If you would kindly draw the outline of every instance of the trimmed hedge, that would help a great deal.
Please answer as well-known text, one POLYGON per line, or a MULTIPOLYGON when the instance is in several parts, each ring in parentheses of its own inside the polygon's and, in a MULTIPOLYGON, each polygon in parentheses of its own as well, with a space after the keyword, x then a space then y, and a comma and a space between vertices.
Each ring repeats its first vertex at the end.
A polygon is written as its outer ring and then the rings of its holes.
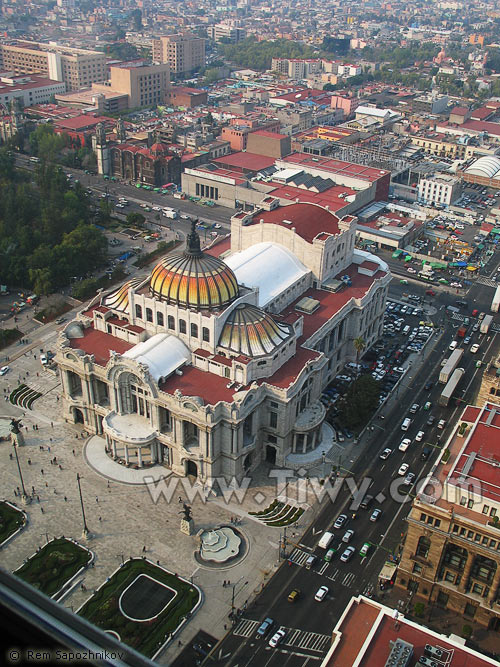
POLYGON ((26 521, 24 513, 17 509, 16 509, 4 501, 0 501, 0 544, 1 544, 17 531, 20 527, 24 526, 26 521))

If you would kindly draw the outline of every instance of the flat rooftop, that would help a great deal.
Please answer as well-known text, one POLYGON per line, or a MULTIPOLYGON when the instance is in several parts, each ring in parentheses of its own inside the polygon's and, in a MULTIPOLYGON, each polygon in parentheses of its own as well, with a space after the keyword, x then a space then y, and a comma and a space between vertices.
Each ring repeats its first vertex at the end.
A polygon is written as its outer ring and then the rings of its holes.
POLYGON ((287 162, 304 166, 315 169, 321 169, 335 174, 339 174, 371 183, 390 173, 384 170, 348 162, 341 161, 333 158, 317 156, 311 156, 307 154, 299 153, 294 153, 282 159, 287 162))
POLYGON ((355 664, 360 667, 382 667, 386 665, 393 646, 397 640, 401 640, 413 646, 413 656, 410 664, 414 665, 423 656, 426 644, 443 649, 448 658, 447 664, 457 667, 485 667, 489 665, 499 665, 496 661, 481 654, 455 640, 453 636, 448 637, 430 630, 407 619, 399 613, 396 619, 394 610, 378 602, 360 596, 352 598, 333 632, 333 644, 321 667, 348 667, 355 664))

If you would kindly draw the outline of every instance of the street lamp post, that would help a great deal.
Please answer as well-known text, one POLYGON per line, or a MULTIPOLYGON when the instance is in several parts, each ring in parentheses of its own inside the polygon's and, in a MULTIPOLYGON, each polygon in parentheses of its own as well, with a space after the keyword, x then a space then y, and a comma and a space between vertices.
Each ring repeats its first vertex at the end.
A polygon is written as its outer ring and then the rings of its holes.
POLYGON ((26 492, 19 459, 18 457, 17 446, 14 441, 13 445, 15 456, 19 474, 20 482, 21 482, 22 494, 21 499, 24 504, 29 504, 31 501, 31 499, 26 492))
POLYGON ((78 472, 76 476, 78 487, 80 500, 82 513, 83 523, 83 531, 82 535, 84 539, 88 539, 90 536, 90 532, 87 525, 84 507, 82 494, 80 481, 81 477, 78 472))

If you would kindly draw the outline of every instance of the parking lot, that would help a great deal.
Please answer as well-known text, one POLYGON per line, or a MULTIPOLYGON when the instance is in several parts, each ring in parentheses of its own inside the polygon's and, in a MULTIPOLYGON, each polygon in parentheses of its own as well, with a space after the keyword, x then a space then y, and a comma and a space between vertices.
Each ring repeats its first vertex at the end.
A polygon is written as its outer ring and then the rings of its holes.
POLYGON ((322 394, 321 400, 328 411, 328 420, 336 431, 337 443, 353 438, 354 434, 339 421, 338 402, 346 393, 350 384, 359 375, 369 374, 380 383, 380 391, 379 406, 383 404, 402 379, 411 364, 411 355, 420 353, 435 331, 433 323, 427 319, 422 305, 423 297, 411 294, 406 297, 408 303, 399 303, 388 299, 384 318, 383 337, 374 347, 365 352, 358 367, 354 362, 347 363, 341 373, 335 377, 322 394))

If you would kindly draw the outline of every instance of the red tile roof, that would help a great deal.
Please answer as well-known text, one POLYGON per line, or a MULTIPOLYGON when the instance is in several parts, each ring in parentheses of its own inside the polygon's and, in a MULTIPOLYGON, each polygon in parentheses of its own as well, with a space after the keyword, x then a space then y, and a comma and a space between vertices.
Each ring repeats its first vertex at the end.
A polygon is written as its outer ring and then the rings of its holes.
POLYGON ((500 135, 500 123, 496 123, 492 122, 484 121, 469 120, 462 124, 460 127, 464 129, 468 129, 472 130, 476 132, 486 132, 491 135, 498 136, 500 135))
POLYGON ((310 243, 312 242, 315 237, 324 232, 328 232, 332 234, 338 234, 340 230, 338 224, 339 219, 331 212, 322 207, 307 203, 298 203, 283 207, 279 207, 270 211, 266 211, 258 212, 253 218, 251 224, 259 224, 261 220, 265 223, 277 224, 288 229, 294 228, 297 234, 310 243), (285 223, 284 220, 290 221, 292 224, 285 223))
POLYGON ((359 299, 363 297, 376 279, 380 278, 384 275, 382 271, 379 271, 373 276, 357 273, 357 265, 351 265, 347 270, 342 272, 342 275, 346 274, 350 276, 352 281, 352 285, 343 289, 337 293, 333 293, 328 291, 315 289, 310 289, 304 293, 293 303, 281 313, 284 317, 296 313, 295 308, 296 304, 305 296, 318 300, 320 304, 316 311, 310 314, 301 313, 303 316, 303 336, 302 340, 306 340, 322 326, 353 298, 359 299))
POLYGON ((159 385, 160 390, 172 395, 178 389, 186 396, 200 396, 206 405, 213 405, 221 401, 231 403, 235 392, 235 388, 228 389, 227 386, 229 379, 198 369, 194 367, 184 366, 182 370, 183 375, 181 376, 175 374, 159 385))
POLYGON ((334 173, 342 174, 365 181, 373 182, 390 173, 387 171, 362 165, 342 161, 332 158, 316 156, 312 156, 302 153, 294 153, 283 159, 287 162, 300 165, 306 165, 311 168, 320 169, 334 173))
MULTIPOLYGON (((238 152, 215 159, 212 162, 216 164, 241 171, 244 169, 250 171, 257 171, 272 166, 276 159, 252 153, 242 152, 238 152)), ((281 136, 271 133, 269 133, 273 136, 281 136)))
POLYGON ((84 329, 84 336, 81 338, 76 338, 70 339, 70 348, 83 350, 85 353, 94 355, 95 361, 98 365, 105 366, 109 360, 112 351, 122 354, 133 347, 134 345, 104 332, 98 331, 91 327, 84 329))
POLYGON ((230 249, 231 245, 231 240, 229 234, 228 236, 215 241, 216 242, 211 245, 203 251, 207 254, 216 257, 218 257, 225 252, 230 249))
POLYGON ((412 666, 423 655, 426 644, 437 646, 451 652, 449 663, 456 667, 484 667, 496 664, 495 661, 461 644, 406 619, 401 614, 396 622, 393 616, 394 610, 360 596, 359 598, 352 598, 347 612, 337 625, 333 633, 334 647, 323 663, 329 667, 347 667, 355 664, 361 667, 380 667, 386 664, 393 645, 399 639, 409 643, 414 647, 412 666))
POLYGON ((319 357, 321 353, 317 351, 308 349, 302 347, 298 347, 294 356, 291 358, 271 376, 257 382, 260 384, 266 384, 286 389, 295 381, 307 363, 319 357))

